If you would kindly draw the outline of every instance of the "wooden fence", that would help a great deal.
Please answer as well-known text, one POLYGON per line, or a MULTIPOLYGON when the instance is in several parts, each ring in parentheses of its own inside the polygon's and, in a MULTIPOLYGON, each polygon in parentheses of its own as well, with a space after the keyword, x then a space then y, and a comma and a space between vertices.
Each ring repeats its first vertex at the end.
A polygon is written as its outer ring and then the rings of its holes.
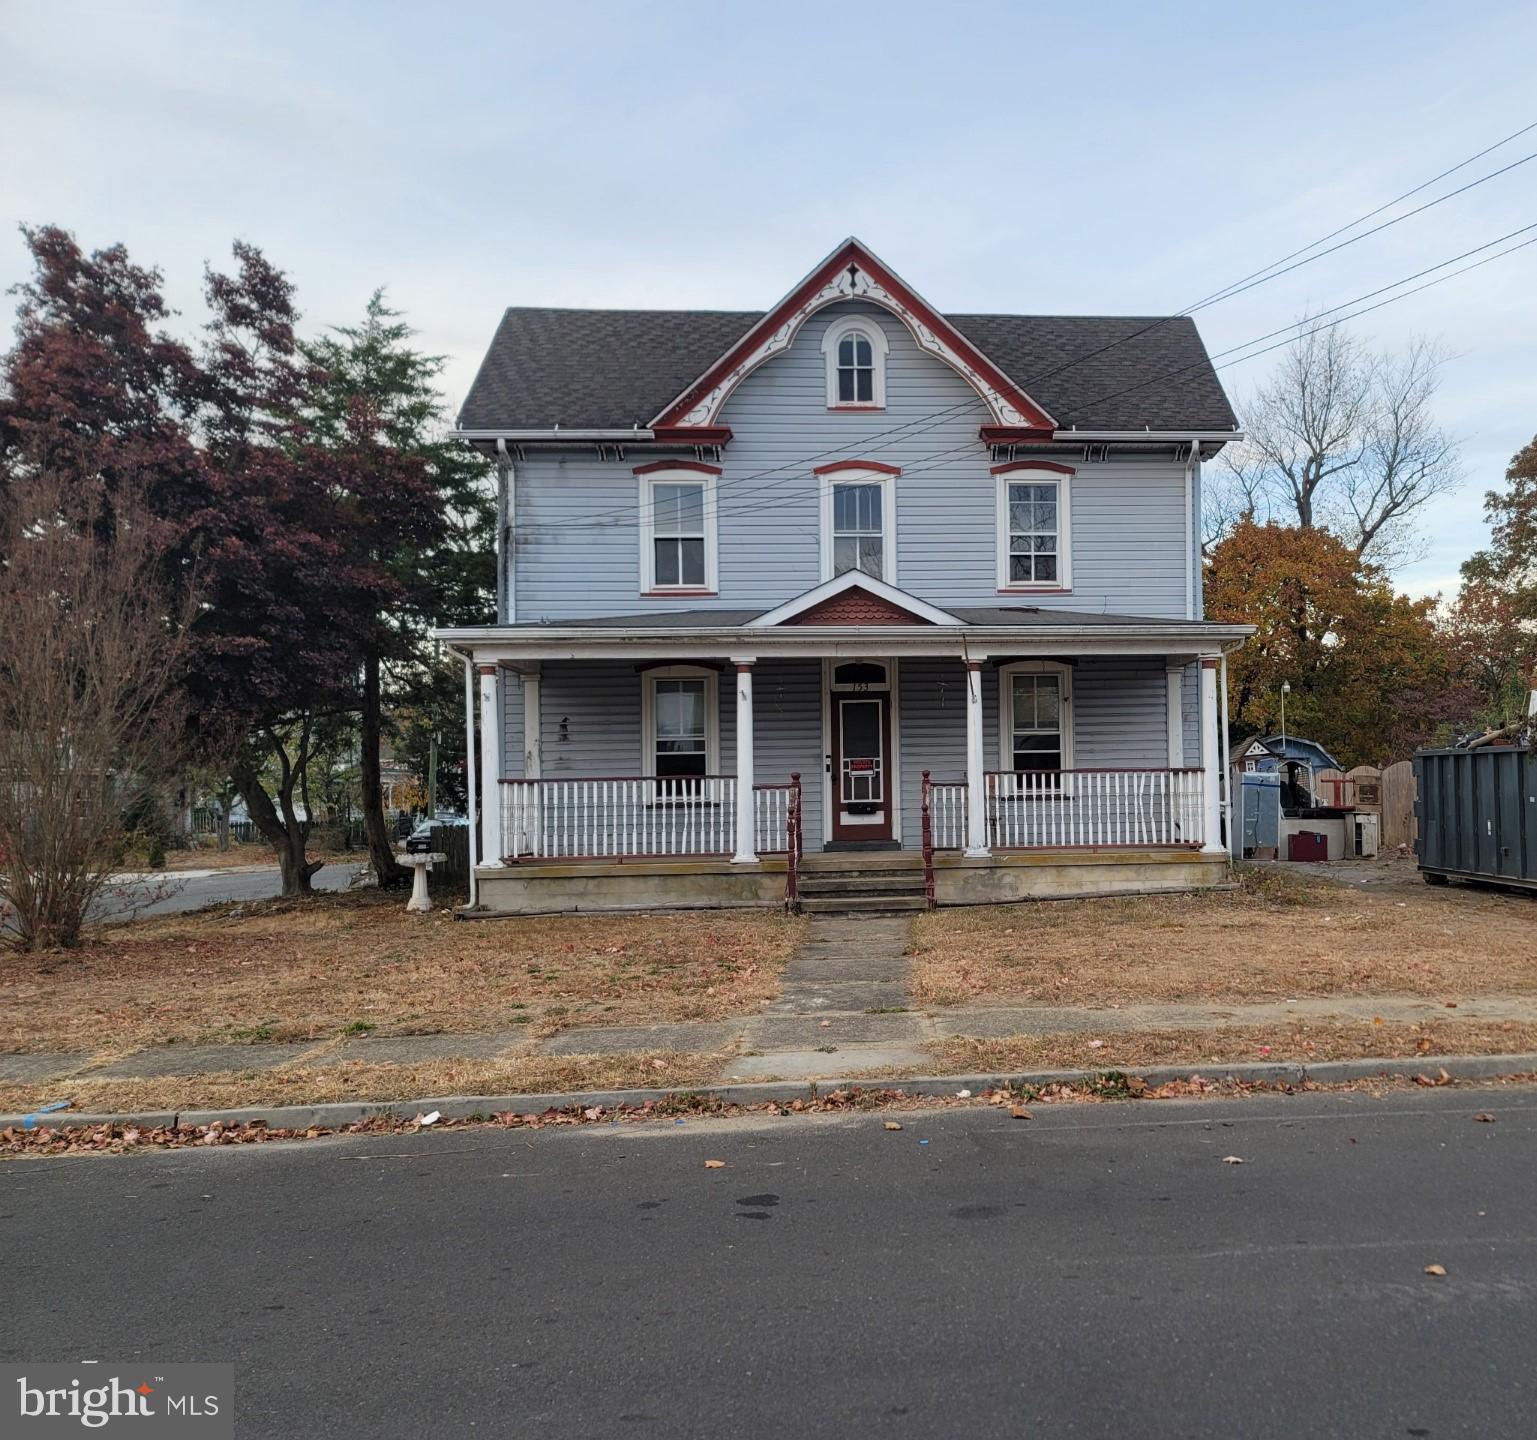
POLYGON ((1321 769, 1315 773, 1318 797, 1324 803, 1354 806, 1358 810, 1376 813, 1380 816, 1379 853, 1390 854, 1400 847, 1413 848, 1417 833, 1414 809, 1416 793, 1412 761, 1404 760, 1380 769, 1362 764, 1345 773, 1335 769, 1321 769))

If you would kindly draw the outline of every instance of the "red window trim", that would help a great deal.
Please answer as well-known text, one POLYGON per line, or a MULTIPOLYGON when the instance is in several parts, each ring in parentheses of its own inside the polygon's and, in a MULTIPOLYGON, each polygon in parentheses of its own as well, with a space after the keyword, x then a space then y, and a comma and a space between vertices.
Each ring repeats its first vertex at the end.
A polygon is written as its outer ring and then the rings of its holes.
POLYGON ((670 470, 677 470, 715 476, 720 476, 723 472, 721 467, 690 460, 657 460, 634 468, 632 473, 638 476, 642 476, 670 470))
POLYGON ((902 474, 901 468, 873 460, 844 460, 817 467, 812 472, 818 476, 831 475, 845 471, 872 471, 880 474, 893 476, 902 474))
POLYGON ((1071 476, 1077 474, 1074 467, 1056 462, 1044 460, 1028 460, 1009 462, 991 467, 990 473, 995 476, 1006 475, 1016 471, 1039 470, 1071 476))

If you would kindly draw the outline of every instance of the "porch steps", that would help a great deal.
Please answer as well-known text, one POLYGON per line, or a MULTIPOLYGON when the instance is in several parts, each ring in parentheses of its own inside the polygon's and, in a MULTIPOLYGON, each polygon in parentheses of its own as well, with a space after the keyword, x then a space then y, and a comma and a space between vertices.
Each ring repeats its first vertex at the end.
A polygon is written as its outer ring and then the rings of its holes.
POLYGON ((836 897, 819 897, 803 896, 800 907, 807 913, 836 914, 917 912, 927 909, 926 897, 921 893, 917 895, 851 895, 836 897))
POLYGON ((886 913, 920 911, 926 908, 923 870, 908 857, 883 856, 873 865, 869 856, 854 860, 845 851, 816 857, 803 869, 799 882, 803 909, 810 913, 886 913))

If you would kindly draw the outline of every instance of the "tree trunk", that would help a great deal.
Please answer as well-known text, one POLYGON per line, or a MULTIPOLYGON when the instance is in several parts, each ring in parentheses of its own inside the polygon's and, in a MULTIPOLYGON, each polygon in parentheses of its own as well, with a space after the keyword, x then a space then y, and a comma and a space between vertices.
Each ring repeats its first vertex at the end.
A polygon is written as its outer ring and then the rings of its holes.
POLYGON ((364 656, 364 679, 360 723, 361 742, 360 765, 360 785, 365 832, 372 865, 380 888, 402 888, 411 882, 411 872, 396 861, 383 809, 381 770, 382 709, 380 663, 377 653, 370 651, 364 656))
MULTIPOLYGON (((294 819, 280 816, 253 768, 239 764, 232 775, 236 786, 246 804, 255 828, 274 848, 280 867, 283 897, 287 898, 312 895, 311 877, 323 866, 321 861, 309 861, 306 857, 306 828, 294 819)), ((292 815, 291 804, 285 804, 284 809, 292 815)))

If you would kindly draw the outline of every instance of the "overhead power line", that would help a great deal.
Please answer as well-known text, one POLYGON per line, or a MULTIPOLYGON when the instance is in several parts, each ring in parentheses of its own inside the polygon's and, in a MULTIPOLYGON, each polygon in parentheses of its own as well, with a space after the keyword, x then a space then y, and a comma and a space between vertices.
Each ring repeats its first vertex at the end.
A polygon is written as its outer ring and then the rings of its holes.
MULTIPOLYGON (((1295 259, 1391 208, 1517 138, 1537 128, 1536 120, 1468 157, 1400 195, 1312 242, 1200 300, 1171 316, 1163 316, 1125 335, 1020 382, 1021 388, 1027 391, 1036 384, 1096 358, 1179 319, 1247 291, 1366 238, 1467 192, 1537 158, 1537 152, 1533 152, 1504 166, 1369 230, 1302 260, 1295 259)), ((717 493, 730 489, 736 499, 780 488, 787 481, 804 474, 806 468, 816 462, 863 449, 898 438, 909 440, 936 428, 952 415, 971 408, 976 403, 973 397, 956 404, 865 435, 818 452, 796 458, 773 467, 737 477, 721 478, 717 493), (776 475, 783 477, 761 487, 752 483, 776 475)), ((571 521, 535 522, 522 527, 525 531, 594 528, 605 528, 604 521, 638 515, 641 509, 638 501, 602 511, 594 512, 571 521)), ((1139 382, 1135 385, 1081 402, 1076 409, 1135 392, 1200 367, 1205 361, 1199 361, 1139 382)), ((1356 297, 1344 305, 1353 305, 1448 265, 1501 241, 1495 240, 1392 284, 1356 297)), ((1227 355, 1298 327, 1319 317, 1316 315, 1217 353, 1227 355)), ((1221 370, 1269 351, 1263 350, 1216 367, 1221 370)), ((746 512, 739 509, 736 513, 750 513, 759 507, 750 507, 746 512)), ((1363 310, 1355 313, 1364 314, 1370 310, 1363 310)), ((1517 230, 1510 235, 1524 233, 1517 230)), ((1382 307, 1372 305, 1371 310, 1382 307)), ((1331 310, 1319 313, 1331 314, 1331 310)))

